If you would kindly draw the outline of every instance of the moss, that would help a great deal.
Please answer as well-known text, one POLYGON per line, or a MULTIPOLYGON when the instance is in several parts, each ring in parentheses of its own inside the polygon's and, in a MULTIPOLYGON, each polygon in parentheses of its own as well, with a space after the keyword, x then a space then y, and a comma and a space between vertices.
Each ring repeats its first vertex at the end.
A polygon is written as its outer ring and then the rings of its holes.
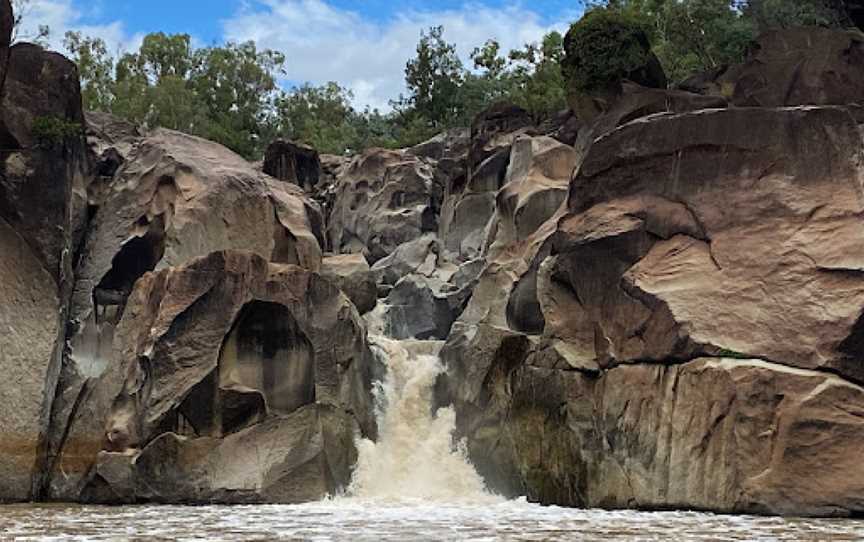
POLYGON ((38 117, 34 121, 31 130, 33 136, 40 147, 51 147, 62 144, 71 139, 80 136, 83 127, 79 123, 70 121, 60 117, 51 115, 38 117))
POLYGON ((719 357, 737 359, 749 359, 752 357, 742 353, 732 350, 724 348, 720 348, 717 353, 718 358, 719 357))
POLYGON ((572 89, 582 93, 608 89, 619 84, 621 80, 650 63, 652 56, 648 35, 643 24, 633 16, 613 10, 600 8, 590 11, 580 20, 572 25, 565 39, 565 58, 563 62, 564 73, 572 89))

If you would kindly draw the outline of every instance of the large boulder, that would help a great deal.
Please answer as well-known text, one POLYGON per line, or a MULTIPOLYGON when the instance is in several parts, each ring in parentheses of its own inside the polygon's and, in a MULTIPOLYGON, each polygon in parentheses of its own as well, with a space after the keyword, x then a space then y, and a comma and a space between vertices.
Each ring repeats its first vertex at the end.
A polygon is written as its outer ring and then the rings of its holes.
POLYGON ((864 35, 859 31, 842 31, 819 28, 797 28, 785 30, 772 30, 761 35, 745 64, 729 70, 721 76, 720 86, 734 88, 732 99, 735 105, 769 107, 803 105, 842 105, 861 102, 864 91, 864 35))
POLYGON ((441 187, 435 180, 432 166, 427 161, 407 152, 378 149, 370 149, 354 159, 337 183, 335 196, 327 227, 332 250, 337 253, 364 253, 369 261, 373 263, 392 253, 399 245, 418 238, 426 232, 438 231, 437 219, 442 195, 441 187))
POLYGON ((316 206, 298 188, 255 171, 244 159, 218 144, 168 130, 158 130, 149 136, 133 142, 129 147, 129 154, 105 189, 95 214, 89 224, 87 236, 79 255, 66 335, 68 339, 61 382, 53 408, 48 454, 56 455, 63 446, 70 418, 80 402, 89 392, 88 382, 103 375, 110 367, 114 332, 125 312, 128 298, 137 280, 148 271, 181 265, 218 250, 247 250, 273 262, 298 265, 311 270, 320 269, 321 251, 312 226, 320 220, 316 206))
POLYGON ((362 254, 330 255, 323 259, 321 274, 339 287, 355 305, 360 313, 364 314, 374 308, 377 301, 377 286, 375 276, 365 258, 362 254))
POLYGON ((80 91, 76 66, 61 56, 27 43, 8 48, 12 16, 8 0, 0 3, 0 78, 6 77, 0 98, 0 261, 0 369, 8 376, 7 385, 0 386, 0 400, 5 406, 0 421, 0 501, 22 501, 38 497, 39 475, 47 458, 44 445, 61 364, 67 303, 72 283, 71 261, 77 245, 76 233, 86 217, 85 174, 87 170, 80 91))
POLYGON ((115 332, 110 362, 102 374, 89 380, 67 423, 66 434, 52 472, 49 496, 54 499, 195 502, 291 502, 320 498, 347 484, 353 458, 353 434, 375 435, 371 390, 371 357, 361 319, 352 304, 333 283, 298 266, 273 263, 249 252, 218 252, 185 265, 147 274, 138 281, 115 332), (258 449, 257 462, 246 456, 258 449), (202 466, 200 456, 212 458, 202 466))
POLYGON ((851 516, 864 510, 859 494, 863 480, 853 474, 849 451, 861 446, 858 413, 864 408, 861 325, 864 300, 861 177, 862 145, 856 111, 840 107, 717 109, 650 116, 619 127, 594 141, 570 182, 565 207, 524 240, 511 241, 490 252, 490 260, 441 353, 449 371, 436 388, 441 404, 454 403, 460 432, 466 436, 471 458, 494 488, 545 502, 590 507, 695 508, 734 512, 851 516))

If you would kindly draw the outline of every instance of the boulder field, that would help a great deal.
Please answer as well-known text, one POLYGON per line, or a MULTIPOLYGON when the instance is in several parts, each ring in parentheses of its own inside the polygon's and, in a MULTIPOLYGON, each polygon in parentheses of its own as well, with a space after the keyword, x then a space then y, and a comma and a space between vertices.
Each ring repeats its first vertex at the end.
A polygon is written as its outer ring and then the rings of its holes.
POLYGON ((727 513, 844 516, 864 514, 864 472, 857 459, 864 440, 864 116, 858 102, 864 82, 860 33, 801 29, 765 34, 747 62, 689 80, 670 90, 623 83, 621 93, 587 118, 571 113, 539 126, 519 107, 498 103, 471 124, 407 149, 369 149, 354 157, 329 156, 290 141, 275 141, 257 167, 217 144, 168 130, 145 130, 103 113, 82 112, 77 70, 67 59, 28 44, 9 45, 11 8, 0 0, 0 371, 0 503, 34 500, 98 503, 292 503, 319 499, 348 485, 357 456, 356 439, 377 437, 373 383, 383 374, 367 336, 438 341, 447 370, 434 387, 437 406, 453 405, 458 436, 490 490, 543 503, 583 507, 708 510, 727 513), (66 126, 63 137, 48 141, 33 129, 41 118, 66 126))

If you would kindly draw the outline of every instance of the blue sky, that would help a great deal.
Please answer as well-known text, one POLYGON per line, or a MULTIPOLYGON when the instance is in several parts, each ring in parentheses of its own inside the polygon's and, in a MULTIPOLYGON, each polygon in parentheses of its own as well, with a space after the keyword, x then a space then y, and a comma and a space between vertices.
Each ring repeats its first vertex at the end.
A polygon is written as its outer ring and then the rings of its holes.
POLYGON ((435 24, 444 24, 446 38, 459 46, 460 54, 467 59, 469 52, 489 38, 495 37, 507 48, 518 47, 527 42, 537 40, 552 29, 563 30, 580 12, 580 0, 164 0, 30 0, 31 6, 25 22, 30 27, 46 23, 52 28, 52 46, 60 49, 63 33, 68 29, 104 38, 113 52, 134 49, 148 32, 189 33, 199 46, 226 41, 254 39, 260 46, 279 50, 286 53, 288 80, 321 83, 333 80, 347 86, 354 92, 357 105, 386 108, 388 100, 403 92, 402 75, 405 62, 411 56, 421 30, 435 24))

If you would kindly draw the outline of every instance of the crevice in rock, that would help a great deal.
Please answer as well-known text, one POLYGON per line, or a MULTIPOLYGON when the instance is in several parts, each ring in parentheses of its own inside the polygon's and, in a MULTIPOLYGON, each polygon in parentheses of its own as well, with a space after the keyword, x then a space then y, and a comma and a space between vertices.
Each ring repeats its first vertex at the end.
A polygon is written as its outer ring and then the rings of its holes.
POLYGON ((112 260, 112 266, 93 291, 93 304, 97 325, 103 322, 118 323, 122 316, 126 302, 137 280, 146 273, 153 270, 164 255, 164 225, 161 217, 157 217, 149 226, 147 232, 142 236, 133 238, 125 243, 112 260))

